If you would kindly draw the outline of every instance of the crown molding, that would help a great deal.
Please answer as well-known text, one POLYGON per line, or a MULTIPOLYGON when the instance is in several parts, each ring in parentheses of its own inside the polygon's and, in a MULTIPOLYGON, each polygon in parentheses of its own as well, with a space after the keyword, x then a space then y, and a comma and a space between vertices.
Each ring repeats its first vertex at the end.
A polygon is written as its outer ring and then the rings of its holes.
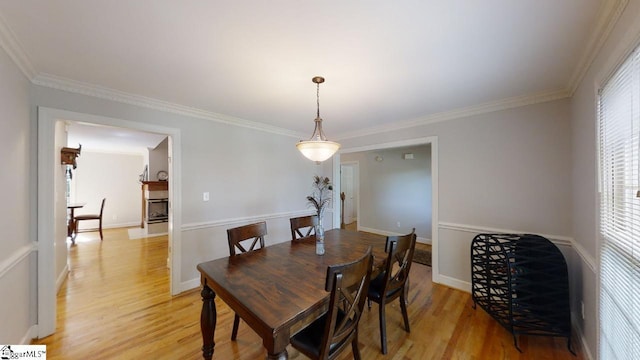
MULTIPOLYGON (((38 73, 3 18, 0 15, 0 45, 29 80, 34 84, 51 88, 161 111, 243 127, 299 139, 306 138, 304 134, 286 129, 239 118, 120 91, 44 73, 38 73)), ((336 141, 376 134, 478 115, 523 106, 571 97, 579 85, 607 38, 628 4, 629 0, 609 0, 604 2, 599 11, 599 15, 585 50, 573 73, 566 89, 509 98, 444 112, 424 116, 419 118, 347 133, 337 136, 336 141)))
POLYGON ((401 121, 344 134, 340 137, 336 137, 336 140, 342 140, 364 136, 394 131, 426 125, 445 121, 452 120, 519 107, 529 105, 562 99, 570 97, 568 90, 555 90, 540 93, 508 98, 453 110, 428 115, 415 119, 405 121, 401 121))
POLYGON ((630 0, 610 0, 603 3, 599 11, 599 15, 597 19, 592 33, 581 57, 570 79, 567 89, 570 98, 574 94, 597 55, 602 48, 606 40, 621 16, 629 1, 630 0))
POLYGON ((41 86, 122 103, 180 115, 223 123, 252 129, 296 138, 300 138, 301 134, 293 131, 257 122, 247 120, 227 115, 216 113, 143 96, 112 89, 92 84, 77 81, 45 73, 40 73, 31 80, 33 84, 41 86))
POLYGON ((37 72, 31 63, 28 57, 16 39, 16 37, 4 20, 0 13, 0 47, 2 47, 26 77, 30 80, 34 78, 37 72))

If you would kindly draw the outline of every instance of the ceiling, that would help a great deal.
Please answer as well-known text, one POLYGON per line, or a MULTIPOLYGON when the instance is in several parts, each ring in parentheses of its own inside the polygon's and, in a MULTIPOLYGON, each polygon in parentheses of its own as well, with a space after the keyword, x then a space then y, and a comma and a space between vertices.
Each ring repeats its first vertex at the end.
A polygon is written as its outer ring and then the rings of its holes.
POLYGON ((148 149, 154 149, 168 136, 122 128, 75 122, 68 122, 67 127, 67 145, 76 148, 82 144, 82 150, 97 151, 104 151, 113 153, 134 154, 138 154, 143 155, 148 154, 148 149))
POLYGON ((310 79, 319 74, 327 79, 320 87, 320 110, 326 134, 331 140, 352 136, 368 129, 384 129, 469 111, 491 108, 495 105, 569 97, 609 27, 615 9, 623 0, 534 0, 366 1, 225 1, 184 0, 122 1, 100 0, 4 0, 0 2, 0 42, 34 83, 82 92, 87 89, 192 112, 208 118, 265 126, 305 138, 311 135, 316 111, 316 88, 310 79))

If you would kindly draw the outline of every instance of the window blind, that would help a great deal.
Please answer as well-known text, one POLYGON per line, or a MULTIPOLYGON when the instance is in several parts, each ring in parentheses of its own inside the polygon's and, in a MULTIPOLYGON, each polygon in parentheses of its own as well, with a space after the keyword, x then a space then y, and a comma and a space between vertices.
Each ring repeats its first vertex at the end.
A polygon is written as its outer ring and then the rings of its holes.
POLYGON ((620 67, 600 92, 598 104, 600 207, 600 236, 601 240, 600 263, 600 300, 599 311, 600 327, 599 358, 603 360, 614 359, 640 359, 640 200, 638 196, 639 185, 640 108, 640 52, 637 48, 620 67))

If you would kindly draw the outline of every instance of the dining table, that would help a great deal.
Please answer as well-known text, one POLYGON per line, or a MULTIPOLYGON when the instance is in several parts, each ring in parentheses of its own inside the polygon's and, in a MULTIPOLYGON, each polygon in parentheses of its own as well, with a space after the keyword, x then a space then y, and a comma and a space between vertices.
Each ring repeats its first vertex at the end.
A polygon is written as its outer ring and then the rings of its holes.
POLYGON ((215 345, 214 338, 217 316, 214 298, 218 296, 254 331, 260 336, 267 352, 266 359, 288 359, 287 347, 290 337, 321 316, 327 310, 329 294, 325 289, 326 274, 328 265, 342 264, 354 261, 360 257, 371 247, 374 258, 374 274, 381 269, 386 258, 385 249, 386 237, 379 235, 342 229, 333 229, 325 232, 325 255, 315 255, 315 237, 311 236, 300 240, 288 240, 250 252, 209 261, 198 264, 197 268, 201 275, 201 294, 203 302, 200 321, 203 340, 202 350, 204 359, 212 359, 215 345))
POLYGON ((76 209, 84 207, 87 204, 84 202, 75 202, 73 203, 67 203, 67 208, 69 211, 67 231, 67 236, 71 238, 72 243, 75 243, 75 238, 77 234, 76 231, 75 210, 76 209))

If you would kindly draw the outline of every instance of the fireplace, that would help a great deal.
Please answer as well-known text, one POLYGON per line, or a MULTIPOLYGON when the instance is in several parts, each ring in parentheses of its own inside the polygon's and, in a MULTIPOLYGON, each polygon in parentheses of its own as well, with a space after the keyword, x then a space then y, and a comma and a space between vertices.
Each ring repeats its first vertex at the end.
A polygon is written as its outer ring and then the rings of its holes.
POLYGON ((168 199, 147 199, 147 203, 146 220, 147 224, 166 222, 168 219, 168 199))
POLYGON ((142 211, 141 228, 146 228, 147 234, 158 234, 167 233, 168 229, 168 215, 169 211, 168 190, 168 181, 144 181, 142 187, 142 211))

